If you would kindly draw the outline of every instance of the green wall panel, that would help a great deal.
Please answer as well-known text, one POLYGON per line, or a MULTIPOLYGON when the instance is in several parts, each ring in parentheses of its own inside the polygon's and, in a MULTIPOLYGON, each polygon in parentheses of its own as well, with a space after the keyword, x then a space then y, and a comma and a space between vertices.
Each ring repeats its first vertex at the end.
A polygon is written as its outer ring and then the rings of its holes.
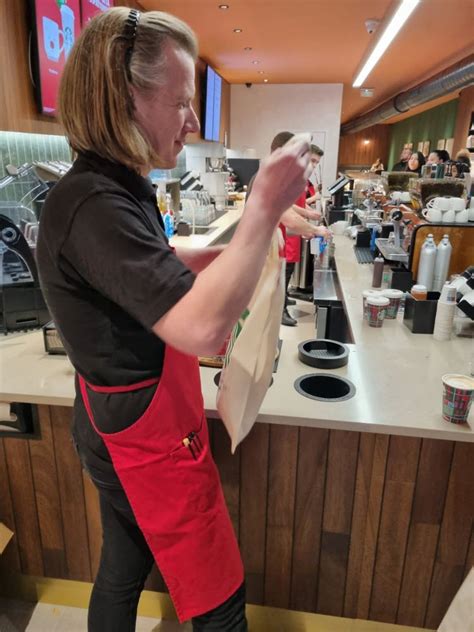
POLYGON ((398 123, 391 125, 391 135, 388 164, 390 168, 398 161, 401 150, 405 143, 413 142, 413 149, 417 151, 417 146, 420 141, 431 141, 430 150, 436 149, 438 140, 450 138, 454 137, 454 132, 459 99, 456 99, 406 119, 398 123))

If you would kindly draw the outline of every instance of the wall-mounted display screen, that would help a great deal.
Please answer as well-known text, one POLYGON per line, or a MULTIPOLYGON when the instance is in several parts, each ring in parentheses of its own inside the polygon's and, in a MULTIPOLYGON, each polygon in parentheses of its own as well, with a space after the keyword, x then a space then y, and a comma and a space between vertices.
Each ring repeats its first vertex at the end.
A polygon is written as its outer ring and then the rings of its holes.
POLYGON ((219 141, 220 131, 221 107, 222 85, 222 79, 209 65, 207 66, 206 81, 205 101, 204 108, 205 115, 204 122, 204 140, 215 141, 219 141))
POLYGON ((67 58, 81 30, 80 5, 79 0, 30 0, 30 7, 32 19, 32 37, 34 77, 37 97, 41 112, 48 115, 54 115, 56 111, 56 102, 60 78, 63 69, 67 58))
POLYGON ((98 13, 106 11, 114 6, 114 0, 81 0, 81 5, 82 25, 83 27, 98 13))

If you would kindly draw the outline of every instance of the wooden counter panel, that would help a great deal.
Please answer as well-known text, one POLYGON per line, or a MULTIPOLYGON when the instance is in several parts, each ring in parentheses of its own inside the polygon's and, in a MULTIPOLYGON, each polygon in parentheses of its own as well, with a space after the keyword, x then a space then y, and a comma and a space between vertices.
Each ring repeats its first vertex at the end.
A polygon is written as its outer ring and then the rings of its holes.
MULTIPOLYGON (((232 457, 227 436, 219 421, 209 421, 212 446, 245 565, 248 602, 419 626, 436 628, 474 560, 474 444, 277 425, 258 424, 232 457)), ((100 516, 97 492, 81 469, 70 435, 71 408, 38 406, 41 438, 27 440, 11 438, 0 439, 0 519, 16 533, 0 560, 0 568, 36 575, 52 575, 66 579, 93 580, 99 563, 101 542, 100 516)), ((164 583, 156 567, 146 582, 146 588, 163 591, 164 583)))

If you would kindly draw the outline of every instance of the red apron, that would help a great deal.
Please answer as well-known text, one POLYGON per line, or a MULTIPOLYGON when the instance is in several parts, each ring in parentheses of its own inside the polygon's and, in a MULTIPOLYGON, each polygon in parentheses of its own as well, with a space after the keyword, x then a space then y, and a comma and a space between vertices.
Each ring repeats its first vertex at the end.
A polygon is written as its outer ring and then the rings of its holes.
POLYGON ((219 476, 210 451, 207 423, 204 412, 197 358, 186 355, 166 345, 162 377, 128 386, 110 387, 91 386, 79 375, 82 398, 93 427, 104 441, 133 511, 136 519, 167 585, 180 622, 211 610, 223 603, 240 587, 244 578, 242 561, 221 488, 219 476), (124 393, 154 384, 158 383, 153 399, 144 414, 128 428, 113 434, 102 434, 95 425, 87 390, 105 393, 124 393))

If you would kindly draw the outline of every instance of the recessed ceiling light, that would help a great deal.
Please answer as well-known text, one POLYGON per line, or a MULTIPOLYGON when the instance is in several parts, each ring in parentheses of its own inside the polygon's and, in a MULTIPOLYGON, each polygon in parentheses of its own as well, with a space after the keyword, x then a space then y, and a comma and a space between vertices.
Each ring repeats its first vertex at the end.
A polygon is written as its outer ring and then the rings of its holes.
POLYGON ((257 60, 255 60, 251 62, 253 63, 251 64, 257 65, 261 62, 257 60))
POLYGON ((226 10, 230 8, 230 6, 226 4, 221 4, 220 6, 219 4, 219 9, 226 10))
POLYGON ((240 28, 236 28, 232 30, 234 31, 232 32, 236 33, 240 33, 244 30, 240 28))
POLYGON ((252 49, 252 47, 248 47, 248 46, 244 48, 244 51, 251 51, 252 49))
POLYGON ((258 71, 258 74, 263 75, 265 74, 265 71, 258 71))
POLYGON ((267 83, 268 83, 269 80, 268 79, 264 79, 264 82, 267 83))

